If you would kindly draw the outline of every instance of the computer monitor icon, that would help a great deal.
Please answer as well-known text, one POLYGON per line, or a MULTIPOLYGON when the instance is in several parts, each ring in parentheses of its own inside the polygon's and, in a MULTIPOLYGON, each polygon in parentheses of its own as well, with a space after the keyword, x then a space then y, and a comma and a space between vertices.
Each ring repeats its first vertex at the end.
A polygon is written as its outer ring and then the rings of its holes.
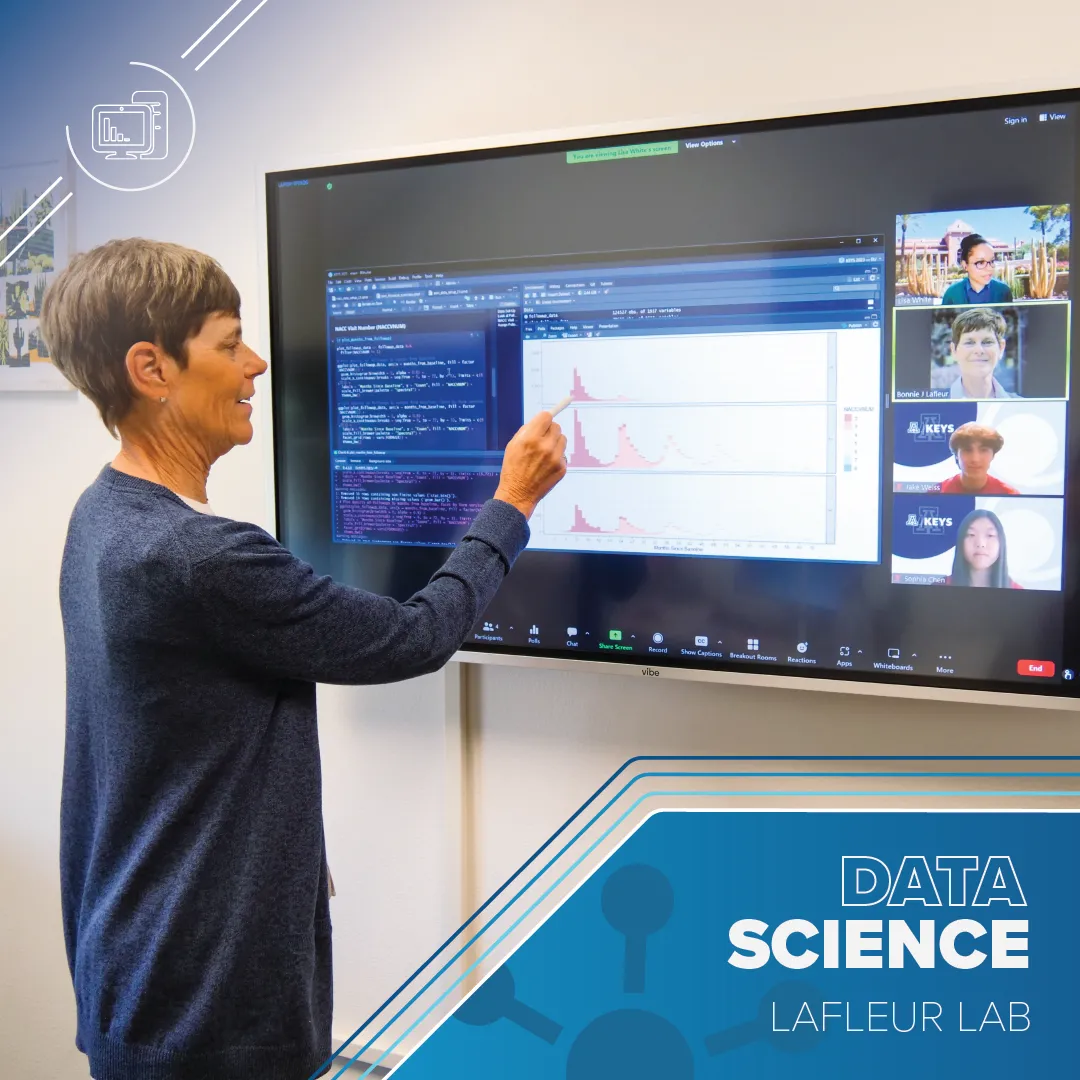
POLYGON ((110 105, 97 105, 93 107, 92 124, 92 145, 94 152, 105 155, 106 161, 121 158, 135 160, 154 151, 154 137, 153 108, 150 104, 136 103, 110 105))

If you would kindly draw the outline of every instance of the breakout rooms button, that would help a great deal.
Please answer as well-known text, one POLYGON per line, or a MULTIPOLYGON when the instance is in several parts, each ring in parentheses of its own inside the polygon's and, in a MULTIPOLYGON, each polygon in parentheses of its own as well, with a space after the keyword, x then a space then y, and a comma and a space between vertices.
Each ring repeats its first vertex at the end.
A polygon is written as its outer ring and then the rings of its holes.
POLYGON ((1018 674, 1025 676, 1046 677, 1052 677, 1055 672, 1055 665, 1053 661, 1039 660, 1019 660, 1017 666, 1018 674))

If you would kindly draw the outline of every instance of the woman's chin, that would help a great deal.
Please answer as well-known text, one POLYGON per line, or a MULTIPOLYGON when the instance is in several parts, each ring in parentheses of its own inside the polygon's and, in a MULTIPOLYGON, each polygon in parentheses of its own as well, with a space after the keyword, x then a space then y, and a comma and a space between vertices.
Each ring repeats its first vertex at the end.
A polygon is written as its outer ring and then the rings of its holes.
POLYGON ((251 442, 254 434, 253 426, 250 421, 245 421, 234 425, 230 433, 232 447, 246 445, 251 442))

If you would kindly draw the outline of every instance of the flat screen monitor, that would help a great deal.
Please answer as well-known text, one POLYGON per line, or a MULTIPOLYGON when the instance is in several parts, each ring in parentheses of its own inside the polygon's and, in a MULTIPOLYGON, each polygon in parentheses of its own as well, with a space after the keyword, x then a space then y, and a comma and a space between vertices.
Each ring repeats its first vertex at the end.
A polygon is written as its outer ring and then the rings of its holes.
POLYGON ((267 179, 277 523, 281 540, 321 574, 403 600, 424 586, 495 488, 504 446, 525 419, 567 397, 568 474, 533 515, 529 545, 463 648, 476 654, 590 661, 684 673, 735 672, 1070 697, 1080 692, 1079 500, 1068 495, 1080 462, 1072 389, 1071 211, 1077 200, 1078 90, 1048 94, 645 133, 273 173, 267 179))

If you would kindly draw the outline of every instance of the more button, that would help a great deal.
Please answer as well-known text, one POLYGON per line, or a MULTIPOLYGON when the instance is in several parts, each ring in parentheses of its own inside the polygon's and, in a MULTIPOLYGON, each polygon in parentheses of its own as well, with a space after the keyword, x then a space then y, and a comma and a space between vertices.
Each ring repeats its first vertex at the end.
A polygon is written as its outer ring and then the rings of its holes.
POLYGON ((1055 666, 1054 662, 1046 660, 1019 660, 1017 666, 1018 674, 1023 676, 1044 677, 1052 677, 1055 673, 1055 666))

